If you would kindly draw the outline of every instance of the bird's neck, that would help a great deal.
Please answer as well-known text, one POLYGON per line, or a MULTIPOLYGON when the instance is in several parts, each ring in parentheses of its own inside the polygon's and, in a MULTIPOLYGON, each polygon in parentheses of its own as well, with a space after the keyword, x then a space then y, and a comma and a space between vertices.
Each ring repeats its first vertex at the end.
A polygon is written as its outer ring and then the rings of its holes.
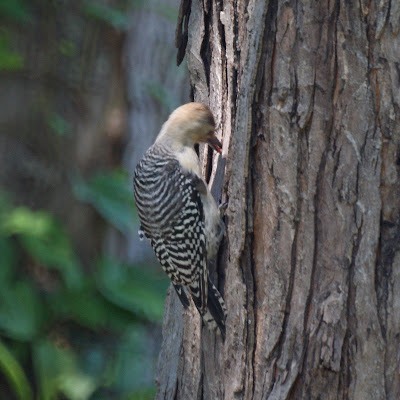
POLYGON ((154 146, 161 148, 163 153, 169 154, 178 160, 181 166, 185 171, 194 173, 201 178, 201 173, 198 156, 194 149, 193 145, 186 145, 173 139, 170 135, 161 135, 162 131, 155 141, 154 146))
POLYGON ((189 147, 185 146, 180 151, 175 153, 175 155, 179 162, 182 168, 187 171, 195 174, 199 177, 201 177, 201 173, 198 156, 197 155, 193 147, 189 147))

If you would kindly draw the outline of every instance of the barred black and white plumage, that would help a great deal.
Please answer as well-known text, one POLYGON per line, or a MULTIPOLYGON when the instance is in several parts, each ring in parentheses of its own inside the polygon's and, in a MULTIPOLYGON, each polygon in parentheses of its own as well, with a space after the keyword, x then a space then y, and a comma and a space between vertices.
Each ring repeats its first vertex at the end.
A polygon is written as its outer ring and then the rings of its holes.
POLYGON ((154 144, 147 152, 136 167, 134 179, 134 193, 142 231, 149 240, 161 265, 170 278, 184 307, 189 307, 189 302, 184 287, 191 296, 204 321, 211 326, 218 326, 223 337, 225 337, 226 308, 222 297, 208 276, 208 261, 215 257, 222 237, 224 226, 217 207, 200 173, 198 158, 192 145, 199 142, 209 142, 219 153, 221 145, 214 134, 214 121, 209 108, 199 103, 189 103, 175 110, 163 127, 154 144))

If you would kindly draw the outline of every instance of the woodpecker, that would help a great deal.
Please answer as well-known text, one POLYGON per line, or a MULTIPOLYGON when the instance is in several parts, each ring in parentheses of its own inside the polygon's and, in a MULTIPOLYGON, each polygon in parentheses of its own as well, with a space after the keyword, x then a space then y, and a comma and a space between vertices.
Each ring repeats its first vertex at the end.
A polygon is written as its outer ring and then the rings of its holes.
POLYGON ((154 143, 148 150, 136 167, 134 175, 134 192, 136 205, 141 224, 141 231, 148 239, 162 267, 169 277, 183 306, 187 308, 190 304, 187 295, 189 293, 203 320, 211 328, 218 327, 224 340, 225 332, 226 307, 223 298, 209 277, 208 262, 215 260, 224 231, 224 225, 218 208, 202 176, 198 157, 193 146, 198 143, 207 143, 216 151, 221 153, 222 145, 215 135, 215 124, 213 116, 209 108, 203 104, 193 102, 181 106, 172 113, 164 124, 154 143))

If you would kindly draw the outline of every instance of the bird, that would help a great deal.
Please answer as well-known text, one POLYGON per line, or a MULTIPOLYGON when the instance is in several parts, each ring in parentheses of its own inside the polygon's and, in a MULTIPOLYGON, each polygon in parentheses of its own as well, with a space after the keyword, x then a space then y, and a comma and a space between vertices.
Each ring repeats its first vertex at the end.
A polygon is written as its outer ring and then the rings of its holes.
POLYGON ((134 192, 135 202, 141 224, 139 234, 144 235, 150 242, 155 254, 163 269, 167 273, 184 308, 188 308, 190 304, 187 294, 190 295, 204 322, 211 329, 218 329, 225 341, 226 306, 223 298, 209 277, 209 262, 215 261, 225 228, 220 209, 213 198, 201 173, 199 159, 194 147, 197 143, 208 143, 212 149, 221 154, 223 146, 215 134, 215 124, 213 115, 208 106, 197 102, 192 102, 183 105, 174 110, 162 127, 154 143, 147 151, 137 165, 134 174, 134 192))

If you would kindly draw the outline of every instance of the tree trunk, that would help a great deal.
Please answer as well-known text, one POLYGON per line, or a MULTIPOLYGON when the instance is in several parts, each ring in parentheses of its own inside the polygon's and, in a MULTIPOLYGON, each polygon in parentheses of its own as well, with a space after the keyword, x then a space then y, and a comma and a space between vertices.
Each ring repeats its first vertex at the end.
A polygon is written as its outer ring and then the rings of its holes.
POLYGON ((183 311, 175 294, 170 291, 167 299, 163 329, 164 337, 158 365, 158 399, 355 399, 400 399, 400 178, 400 5, 394 1, 275 1, 253 0, 248 2, 191 0, 186 53, 194 99, 209 104, 216 118, 218 136, 223 139, 223 156, 211 161, 206 148, 202 150, 204 167, 216 196, 229 201, 226 217, 227 228, 215 277, 228 308, 226 342, 202 328, 196 310, 183 311))

